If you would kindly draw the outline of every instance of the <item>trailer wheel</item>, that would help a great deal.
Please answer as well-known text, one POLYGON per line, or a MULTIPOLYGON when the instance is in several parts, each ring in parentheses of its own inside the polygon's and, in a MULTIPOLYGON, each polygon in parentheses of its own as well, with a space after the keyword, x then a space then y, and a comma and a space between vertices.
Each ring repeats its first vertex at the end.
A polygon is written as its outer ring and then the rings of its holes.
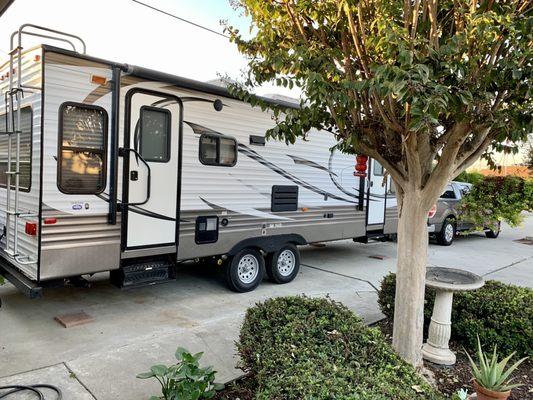
POLYGON ((225 270, 225 276, 228 287, 235 292, 248 292, 254 290, 261 282, 264 276, 265 262, 260 252, 254 249, 246 248, 237 253, 226 265, 225 270))
POLYGON ((266 263, 266 271, 269 278, 276 283, 281 284, 291 282, 298 274, 300 266, 300 259, 299 252, 296 246, 292 244, 286 244, 277 251, 268 255, 266 263))

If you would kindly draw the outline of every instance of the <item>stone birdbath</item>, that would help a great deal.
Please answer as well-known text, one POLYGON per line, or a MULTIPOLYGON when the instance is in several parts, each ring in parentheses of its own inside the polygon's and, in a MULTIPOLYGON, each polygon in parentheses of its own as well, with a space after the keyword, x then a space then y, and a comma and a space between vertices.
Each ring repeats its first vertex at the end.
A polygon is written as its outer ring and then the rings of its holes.
POLYGON ((449 348, 449 341, 451 334, 451 317, 453 298, 453 292, 474 290, 483 286, 485 282, 482 277, 467 271, 451 268, 429 267, 426 273, 426 286, 435 289, 436 294, 433 311, 429 328, 428 338, 422 349, 424 359, 433 363, 443 365, 454 365, 456 361, 456 356, 449 348))

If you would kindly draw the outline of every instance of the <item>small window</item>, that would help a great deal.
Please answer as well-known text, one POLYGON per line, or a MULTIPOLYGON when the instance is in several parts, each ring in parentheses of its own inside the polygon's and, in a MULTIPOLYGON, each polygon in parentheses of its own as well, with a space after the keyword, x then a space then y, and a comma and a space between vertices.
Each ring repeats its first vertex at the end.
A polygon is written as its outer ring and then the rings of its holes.
MULTIPOLYGON (((20 172, 19 179, 19 187, 21 191, 29 191, 31 184, 31 169, 32 147, 32 131, 33 113, 30 106, 21 108, 21 124, 19 162, 19 168, 20 172)), ((0 116, 0 187, 7 187, 8 151, 8 135, 2 134, 7 131, 7 118, 5 113, 0 116)), ((12 135, 12 149, 11 170, 15 172, 16 166, 16 135, 12 135)), ((15 179, 12 175, 11 186, 13 189, 15 185, 15 179)), ((15 115, 15 125, 16 123, 16 113, 15 115)))
POLYGON ((384 168, 377 160, 373 160, 373 172, 374 176, 384 176, 384 168))
POLYGON ((140 154, 146 161, 155 162, 167 162, 170 160, 171 143, 171 134, 170 130, 171 122, 171 115, 169 110, 154 107, 142 106, 140 113, 140 154))
POLYGON ((101 107, 72 103, 65 103, 60 107, 59 127, 58 187, 63 192, 69 194, 97 194, 103 192, 106 182, 106 151, 108 118, 105 110, 101 107))
POLYGON ((454 191, 452 187, 448 185, 445 191, 441 196, 442 199, 456 199, 456 196, 454 191))
POLYGON ((235 139, 229 137, 210 134, 202 134, 200 138, 199 154, 200 162, 205 165, 224 166, 232 167, 237 163, 237 143, 235 139))

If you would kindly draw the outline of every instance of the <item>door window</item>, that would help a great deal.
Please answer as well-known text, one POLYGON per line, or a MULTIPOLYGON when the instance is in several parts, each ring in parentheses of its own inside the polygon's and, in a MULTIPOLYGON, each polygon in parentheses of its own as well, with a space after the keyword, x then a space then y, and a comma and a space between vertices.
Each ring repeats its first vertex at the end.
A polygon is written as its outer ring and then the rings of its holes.
POLYGON ((165 163, 170 160, 171 144, 171 139, 170 124, 171 118, 170 111, 165 109, 153 107, 143 106, 140 112, 140 154, 146 161, 155 162, 161 162, 165 163))
POLYGON ((384 168, 377 160, 373 160, 373 172, 374 176, 384 176, 384 168))

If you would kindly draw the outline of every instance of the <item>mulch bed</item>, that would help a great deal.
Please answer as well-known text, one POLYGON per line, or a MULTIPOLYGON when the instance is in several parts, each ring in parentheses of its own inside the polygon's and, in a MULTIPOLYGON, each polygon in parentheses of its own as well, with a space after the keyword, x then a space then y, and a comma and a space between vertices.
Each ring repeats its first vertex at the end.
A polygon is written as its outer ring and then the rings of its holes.
MULTIPOLYGON (((423 365, 434 374, 435 379, 438 390, 445 395, 450 396, 461 389, 466 389, 470 395, 474 390, 471 381, 470 365, 462 347, 452 342, 449 347, 457 354, 457 363, 452 367, 443 367, 427 362, 423 365)), ((512 395, 508 400, 525 400, 529 399, 533 400, 533 360, 528 359, 515 371, 516 381, 522 383, 523 386, 513 389, 512 395)), ((252 378, 246 376, 236 381, 228 384, 224 390, 218 393, 214 398, 216 400, 252 400, 254 396, 254 383, 252 378)), ((388 340, 392 343, 392 325, 389 320, 385 319, 375 325, 379 328, 388 340)))
MULTIPOLYGON (((474 391, 471 380, 472 378, 469 361, 464 352, 463 348, 455 343, 451 342, 449 347, 456 353, 457 359, 456 364, 452 367, 445 367, 427 362, 423 365, 434 374, 438 390, 442 393, 449 396, 461 389, 466 389, 470 395, 474 391)), ((533 360, 527 359, 514 373, 516 382, 522 383, 523 386, 513 389, 512 394, 509 400, 522 400, 533 399, 533 360)), ((389 320, 385 319, 377 324, 377 325, 386 337, 392 342, 392 325, 389 320)))

